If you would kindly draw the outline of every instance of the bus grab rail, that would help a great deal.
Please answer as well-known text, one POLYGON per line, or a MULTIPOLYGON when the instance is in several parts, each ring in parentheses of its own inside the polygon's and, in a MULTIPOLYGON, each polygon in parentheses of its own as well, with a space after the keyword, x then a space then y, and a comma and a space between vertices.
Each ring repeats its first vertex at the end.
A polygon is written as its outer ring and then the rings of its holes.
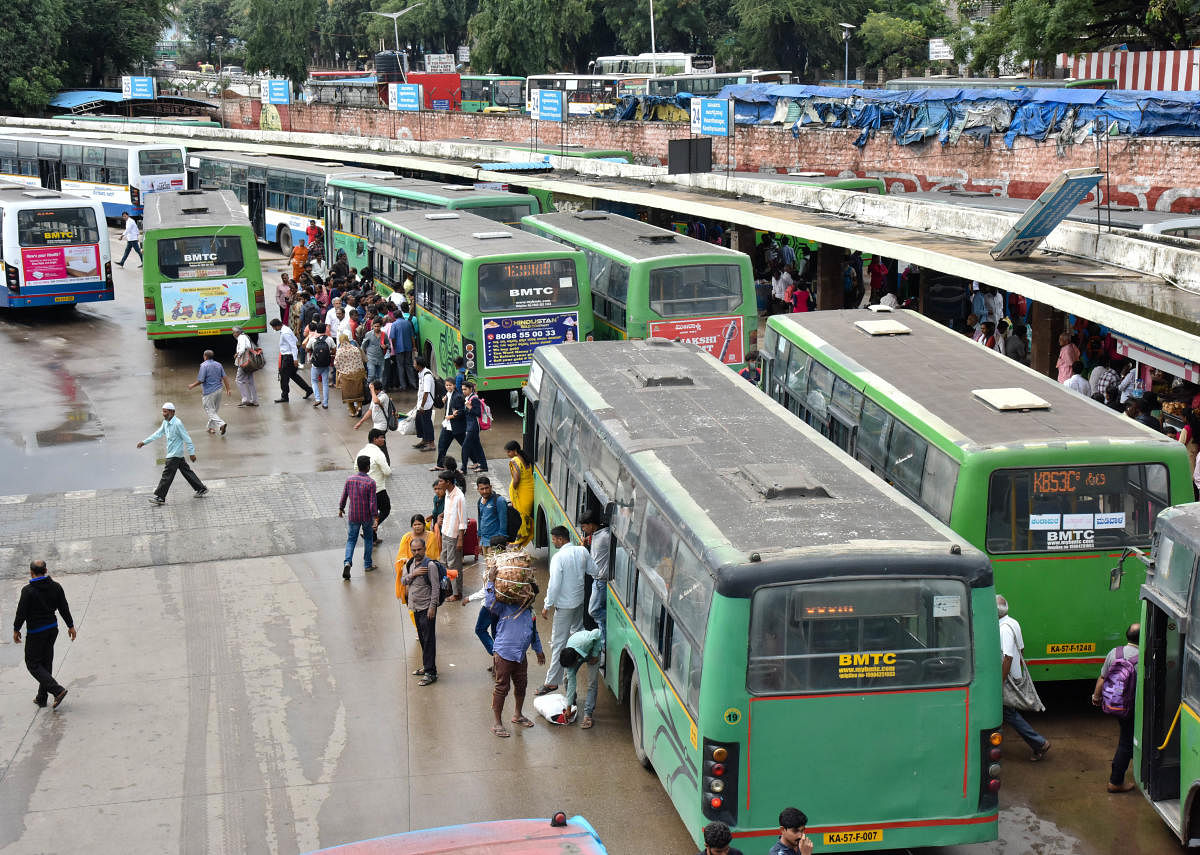
POLYGON ((1177 709, 1171 725, 1162 744, 1156 748, 1160 751, 1164 750, 1171 739, 1179 720, 1183 705, 1182 700, 1177 708, 1177 709))

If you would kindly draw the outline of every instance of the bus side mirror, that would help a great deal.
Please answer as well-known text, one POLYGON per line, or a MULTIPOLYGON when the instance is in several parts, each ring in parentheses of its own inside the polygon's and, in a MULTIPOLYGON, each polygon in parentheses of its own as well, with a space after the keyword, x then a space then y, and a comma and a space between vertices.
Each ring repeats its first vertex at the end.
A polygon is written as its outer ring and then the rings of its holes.
POLYGON ((524 417, 524 410, 521 405, 522 403, 522 396, 519 390, 510 390, 509 398, 510 408, 519 416, 523 419, 524 417))
POLYGON ((1120 589, 1124 573, 1124 563, 1128 557, 1134 556, 1148 568, 1152 570, 1154 562, 1146 553, 1135 547, 1125 547, 1119 560, 1110 572, 1109 590, 1114 592, 1120 589))
POLYGON ((1124 574, 1123 565, 1123 560, 1111 569, 1109 587, 1110 591, 1118 591, 1121 586, 1122 578, 1124 574))

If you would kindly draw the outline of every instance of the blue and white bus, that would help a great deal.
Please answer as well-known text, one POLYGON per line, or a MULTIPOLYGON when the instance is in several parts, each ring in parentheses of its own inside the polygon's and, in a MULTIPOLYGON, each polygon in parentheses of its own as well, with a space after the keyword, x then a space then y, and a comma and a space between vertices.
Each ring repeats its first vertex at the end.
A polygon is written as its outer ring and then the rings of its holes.
POLYGON ((309 220, 313 220, 325 231, 325 206, 327 181, 332 178, 392 175, 386 172, 328 162, 315 162, 275 156, 221 151, 189 152, 187 164, 189 189, 219 189, 232 191, 237 197, 248 217, 259 241, 277 244, 284 256, 289 255, 294 245, 306 240, 305 233, 309 220))
POLYGON ((43 132, 35 134, 0 134, 0 181, 64 192, 102 203, 105 218, 118 218, 123 212, 141 218, 145 196, 153 192, 185 189, 184 151, 181 145, 128 142, 43 132))

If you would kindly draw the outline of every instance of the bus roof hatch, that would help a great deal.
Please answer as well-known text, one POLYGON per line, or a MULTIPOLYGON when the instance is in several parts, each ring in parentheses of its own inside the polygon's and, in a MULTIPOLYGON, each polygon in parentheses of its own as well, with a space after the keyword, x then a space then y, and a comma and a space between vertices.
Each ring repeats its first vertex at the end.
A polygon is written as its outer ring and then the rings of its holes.
POLYGON ((810 471, 799 465, 743 464, 737 471, 760 494, 767 499, 812 498, 832 498, 826 488, 816 480, 810 471))
POLYGON ((681 365, 668 363, 639 364, 632 369, 632 374, 642 388, 669 386, 689 386, 694 385, 693 379, 681 365))
POLYGON ((971 391, 974 396, 995 409, 1005 411, 1049 410, 1050 404, 1038 396, 1022 388, 995 388, 991 389, 975 389, 971 391))
POLYGON ((593 211, 579 211, 574 214, 574 218, 584 221, 591 221, 608 220, 608 214, 602 211, 593 211))
POLYGON ((871 336, 892 336, 909 334, 912 329, 898 321, 890 320, 864 320, 855 322, 856 327, 871 336))

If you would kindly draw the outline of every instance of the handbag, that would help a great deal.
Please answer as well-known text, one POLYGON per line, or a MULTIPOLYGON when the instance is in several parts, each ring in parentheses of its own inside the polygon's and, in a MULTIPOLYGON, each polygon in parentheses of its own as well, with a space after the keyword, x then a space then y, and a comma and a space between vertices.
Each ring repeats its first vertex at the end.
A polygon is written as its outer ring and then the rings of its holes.
POLYGON ((249 373, 262 369, 265 365, 265 357, 262 349, 258 347, 253 347, 245 349, 242 354, 238 363, 238 367, 249 373))
POLYGON ((1003 681, 1002 702, 1004 707, 1010 707, 1019 711, 1044 712, 1045 706, 1037 692, 1035 685, 1030 675, 1022 653, 1020 657, 1020 663, 1022 675, 1021 679, 1015 679, 1011 669, 1007 678, 1003 681))

